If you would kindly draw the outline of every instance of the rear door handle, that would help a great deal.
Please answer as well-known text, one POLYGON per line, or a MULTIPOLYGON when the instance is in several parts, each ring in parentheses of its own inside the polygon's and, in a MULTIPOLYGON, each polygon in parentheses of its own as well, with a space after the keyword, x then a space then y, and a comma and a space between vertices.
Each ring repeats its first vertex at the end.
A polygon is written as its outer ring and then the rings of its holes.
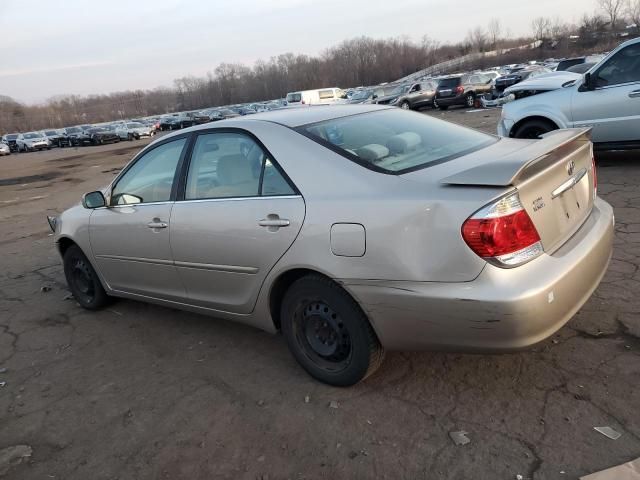
POLYGON ((629 92, 628 96, 631 98, 639 98, 640 96, 640 90, 635 90, 630 92, 629 92))
POLYGON ((153 221, 149 223, 146 225, 150 228, 155 229, 163 229, 168 227, 168 224, 164 222, 157 221, 153 221))

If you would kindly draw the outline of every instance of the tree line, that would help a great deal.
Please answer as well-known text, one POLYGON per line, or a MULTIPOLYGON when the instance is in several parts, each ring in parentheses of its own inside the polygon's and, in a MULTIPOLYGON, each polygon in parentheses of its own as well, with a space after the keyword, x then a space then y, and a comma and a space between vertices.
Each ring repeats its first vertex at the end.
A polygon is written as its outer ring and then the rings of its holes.
POLYGON ((600 11, 583 17, 578 25, 572 25, 555 18, 540 17, 532 20, 530 38, 512 38, 507 26, 495 18, 486 25, 470 29, 462 41, 456 44, 442 44, 426 36, 419 41, 402 38, 379 39, 360 37, 346 40, 315 56, 287 53, 256 62, 252 67, 238 63, 222 63, 203 77, 187 76, 176 79, 171 87, 84 96, 71 95, 54 97, 40 105, 25 105, 9 97, 0 95, 0 133, 56 128, 87 123, 94 123, 217 106, 282 98, 290 91, 331 86, 351 87, 373 85, 395 80, 432 65, 473 52, 498 51, 496 55, 477 61, 471 68, 526 61, 534 58, 561 57, 601 49, 607 49, 619 42, 621 32, 627 30, 624 22, 631 21, 640 26, 640 0, 599 0, 600 11), (535 41, 536 48, 515 51, 508 49, 535 41))

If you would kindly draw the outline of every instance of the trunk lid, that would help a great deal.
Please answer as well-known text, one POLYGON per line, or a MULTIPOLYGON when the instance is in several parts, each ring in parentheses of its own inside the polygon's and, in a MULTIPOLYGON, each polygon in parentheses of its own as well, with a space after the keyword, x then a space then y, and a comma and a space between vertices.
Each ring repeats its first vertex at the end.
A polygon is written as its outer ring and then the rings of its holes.
POLYGON ((545 251, 551 253, 561 246, 579 229, 591 212, 595 198, 592 146, 589 129, 567 129, 554 131, 522 148, 493 160, 457 173, 442 180, 443 184, 454 185, 497 186, 504 187, 512 186, 517 190, 522 204, 536 227, 545 251))

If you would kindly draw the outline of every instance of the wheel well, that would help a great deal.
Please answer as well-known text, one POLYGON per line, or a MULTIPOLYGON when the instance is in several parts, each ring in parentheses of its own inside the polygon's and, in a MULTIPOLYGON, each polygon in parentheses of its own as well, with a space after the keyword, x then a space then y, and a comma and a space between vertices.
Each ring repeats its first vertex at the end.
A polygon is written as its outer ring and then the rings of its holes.
POLYGON ((527 117, 520 120, 513 125, 509 133, 509 137, 513 138, 517 130, 525 123, 531 121, 542 121, 550 124, 557 129, 559 128, 557 124, 553 121, 545 117, 541 116, 530 116, 532 117, 527 117))
POLYGON ((293 283, 302 277, 310 274, 319 275, 324 275, 314 270, 303 268, 298 268, 287 271, 280 275, 275 281, 271 289, 269 300, 269 306, 272 320, 276 329, 280 330, 280 310, 283 298, 286 292, 293 283))
POLYGON ((66 237, 63 237, 59 239, 58 244, 58 249, 62 257, 65 253, 68 249, 70 247, 77 244, 74 241, 66 237))

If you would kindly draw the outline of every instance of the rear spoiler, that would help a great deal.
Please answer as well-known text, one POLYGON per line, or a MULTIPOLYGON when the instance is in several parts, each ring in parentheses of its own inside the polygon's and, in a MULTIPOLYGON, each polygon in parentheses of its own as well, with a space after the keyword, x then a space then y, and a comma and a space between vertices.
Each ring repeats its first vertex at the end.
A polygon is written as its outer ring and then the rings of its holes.
POLYGON ((517 151, 475 167, 465 170, 443 179, 441 183, 451 185, 502 186, 516 185, 538 173, 565 156, 570 152, 590 143, 591 137, 591 128, 573 128, 569 129, 555 130, 543 135, 541 139, 533 141, 528 145, 517 151))

